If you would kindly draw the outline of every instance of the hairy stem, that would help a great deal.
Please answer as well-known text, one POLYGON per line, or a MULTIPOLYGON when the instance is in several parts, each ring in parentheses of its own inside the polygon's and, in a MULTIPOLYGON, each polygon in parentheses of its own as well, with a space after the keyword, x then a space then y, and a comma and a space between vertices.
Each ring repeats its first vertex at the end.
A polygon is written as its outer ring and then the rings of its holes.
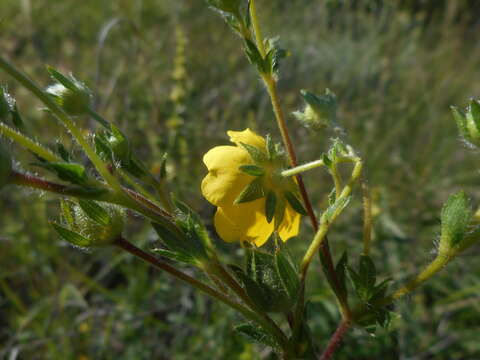
POLYGON ((122 249, 154 266, 155 267, 167 272, 178 279, 196 288, 206 294, 220 301, 238 311, 248 319, 253 321, 259 324, 273 336, 274 336, 279 343, 285 349, 287 345, 287 339, 281 330, 277 327, 266 321, 259 315, 214 289, 200 281, 180 271, 150 254, 140 249, 124 239, 120 238, 115 243, 115 245, 122 249))
POLYGON ((120 191, 121 187, 118 181, 108 170, 107 166, 97 154, 88 142, 84 137, 81 131, 74 123, 70 117, 62 108, 57 105, 53 99, 38 86, 26 75, 20 71, 2 57, 0 55, 0 69, 2 69, 25 87, 43 103, 65 126, 85 152, 88 157, 92 162, 97 170, 109 185, 116 190, 120 191))
POLYGON ((363 255, 368 256, 370 252, 372 232, 373 221, 372 212, 372 204, 369 186, 363 178, 360 184, 362 184, 363 204, 363 209, 364 213, 363 218, 363 255))
POLYGON ((335 352, 338 348, 345 335, 351 327, 351 321, 343 320, 339 325, 335 332, 330 339, 326 349, 321 356, 319 360, 330 360, 335 352))

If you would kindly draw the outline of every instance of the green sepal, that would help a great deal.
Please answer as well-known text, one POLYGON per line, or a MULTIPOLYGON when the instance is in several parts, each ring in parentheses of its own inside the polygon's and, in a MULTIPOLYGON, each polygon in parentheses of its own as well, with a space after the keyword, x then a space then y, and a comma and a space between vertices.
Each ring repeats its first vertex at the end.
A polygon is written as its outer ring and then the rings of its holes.
POLYGON ((54 80, 58 81, 61 84, 66 88, 72 91, 76 91, 77 87, 72 77, 68 77, 59 72, 51 66, 47 66, 47 70, 54 80))
POLYGON ((278 230, 283 221, 285 215, 286 205, 287 204, 286 200, 282 197, 276 197, 277 203, 275 207, 274 222, 274 230, 278 230))
POLYGON ((270 135, 271 134, 267 134, 265 138, 266 144, 267 155, 269 160, 276 158, 277 154, 275 147, 275 145, 270 135))
POLYGON ((265 173, 263 167, 255 165, 241 165, 239 168, 241 171, 249 175, 256 177, 263 176, 265 173))
POLYGON ((469 106, 469 116, 471 120, 475 125, 477 132, 480 132, 480 103, 479 101, 475 99, 471 99, 469 106))
POLYGON ((465 115, 459 108, 455 106, 450 106, 451 110, 461 136, 464 137, 468 137, 467 123, 465 115))
POLYGON ((234 204, 238 204, 252 201, 256 200, 265 196, 265 190, 263 186, 263 182, 261 178, 256 178, 242 190, 238 197, 234 200, 234 204))
POLYGON ((289 204, 292 208, 294 210, 298 213, 302 215, 308 215, 307 211, 306 210, 301 202, 294 193, 290 192, 291 191, 287 191, 283 193, 286 200, 287 200, 289 204))
POLYGON ((81 247, 88 247, 91 245, 92 241, 78 233, 68 229, 54 222, 50 222, 52 226, 59 236, 65 240, 73 245, 81 247))
POLYGON ((260 344, 268 346, 277 349, 279 346, 273 337, 261 328, 248 323, 238 325, 233 329, 249 339, 251 342, 260 344))
POLYGON ((331 167, 333 164, 332 160, 330 158, 327 154, 322 154, 322 160, 326 167, 331 168, 331 167))
POLYGON ((81 208, 88 217, 100 225, 107 226, 111 223, 112 219, 108 212, 101 206, 94 201, 90 200, 81 199, 77 202, 81 208))
POLYGON ((241 142, 240 144, 249 154, 253 161, 257 164, 265 162, 267 160, 267 156, 265 152, 255 146, 241 142))
POLYGON ((266 198, 265 205, 265 214, 267 222, 269 223, 273 220, 275 213, 277 202, 277 197, 274 191, 269 191, 266 198))

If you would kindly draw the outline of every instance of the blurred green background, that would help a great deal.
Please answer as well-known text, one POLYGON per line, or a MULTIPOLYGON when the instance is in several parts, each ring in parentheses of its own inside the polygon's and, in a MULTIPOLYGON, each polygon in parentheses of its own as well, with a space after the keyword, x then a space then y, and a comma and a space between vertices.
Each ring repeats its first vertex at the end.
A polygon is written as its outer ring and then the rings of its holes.
MULTIPOLYGON (((461 143, 449 110, 450 104, 465 105, 470 97, 480 95, 480 2, 473 0, 387 1, 259 0, 258 5, 266 36, 280 36, 280 44, 292 53, 281 68, 280 91, 287 114, 301 107, 300 88, 322 93, 327 86, 339 96, 339 120, 366 163, 366 175, 373 192, 376 212, 373 258, 383 275, 402 281, 431 260, 438 235, 440 207, 449 194, 463 187, 477 205, 480 199, 478 155, 461 143)), ((203 1, 136 0, 98 1, 1 0, 0 7, 0 52, 41 84, 49 85, 45 64, 73 73, 96 92, 96 109, 128 134, 139 154, 157 172, 162 153, 169 152, 168 172, 171 183, 170 190, 198 210, 210 225, 214 209, 200 196, 199 183, 205 172, 200 156, 209 148, 227 141, 225 130, 251 128, 280 140, 265 90, 243 54, 240 40, 203 1)), ((58 218, 58 200, 51 196, 11 187, 0 193, 0 359, 270 359, 273 355, 260 347, 247 345, 231 328, 242 319, 231 311, 128 256, 109 249, 86 253, 65 244, 51 231, 47 221, 58 218)), ((463 255, 423 288, 397 305, 399 316, 391 330, 372 337, 357 328, 348 335, 337 359, 480 359, 480 267, 478 247, 463 255)), ((53 147, 57 138, 69 142, 68 134, 20 87, 0 72, 0 80, 16 98, 29 132, 53 147)), ((316 259, 310 278, 311 323, 315 338, 322 346, 336 327, 339 316, 316 259)), ((362 238, 360 194, 329 235, 335 255, 348 248, 351 261, 357 261, 362 238)), ((328 146, 328 137, 311 134, 289 117, 289 125, 301 162, 317 159, 328 146)), ((306 174, 306 182, 315 204, 323 204, 332 184, 322 169, 306 174)), ((145 222, 132 217, 128 238, 147 249, 155 246, 155 237, 145 222)), ((305 221, 303 235, 287 244, 294 256, 304 250, 312 232, 305 221)), ((35 161, 31 155, 11 144, 19 168, 42 172, 27 165, 35 161)), ((240 257, 238 247, 217 242, 225 257, 237 262, 240 257)), ((95 125, 88 119, 78 119, 86 129, 95 125)))

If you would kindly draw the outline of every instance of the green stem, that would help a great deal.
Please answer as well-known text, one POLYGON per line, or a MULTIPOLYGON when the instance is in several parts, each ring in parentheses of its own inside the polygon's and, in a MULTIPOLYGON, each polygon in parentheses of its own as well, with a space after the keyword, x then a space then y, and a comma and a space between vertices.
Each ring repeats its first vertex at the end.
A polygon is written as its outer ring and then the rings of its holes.
POLYGON ((6 72, 29 90, 62 122, 83 149, 88 157, 92 162, 99 173, 111 187, 120 192, 121 190, 121 186, 117 179, 109 172, 107 166, 95 152, 93 149, 69 116, 65 113, 63 109, 57 105, 53 99, 38 86, 26 75, 17 69, 0 55, 0 68, 6 72))
POLYGON ((63 160, 48 149, 44 147, 30 138, 1 122, 0 123, 0 134, 5 136, 16 142, 23 147, 29 150, 48 161, 53 162, 62 162, 63 160))
POLYGON ((363 218, 363 255, 368 256, 370 252, 372 232, 373 223, 372 210, 372 204, 369 187, 365 180, 362 180, 363 206, 364 215, 363 218))
POLYGON ((397 290, 391 295, 383 299, 378 305, 383 306, 390 304, 402 297, 413 291, 437 273, 444 267, 448 264, 448 262, 457 254, 453 254, 445 255, 439 254, 424 270, 406 284, 397 290))
POLYGON ((266 56, 266 50, 263 41, 263 39, 257 13, 256 8, 255 0, 250 0, 250 11, 251 21, 255 36, 258 49, 262 57, 265 58, 266 56))
POLYGON ((334 183, 336 199, 340 198, 339 197, 340 192, 342 188, 342 183, 340 175, 338 171, 337 163, 333 163, 331 167, 331 174, 334 181, 334 183))
POLYGON ((325 165, 323 161, 324 160, 315 160, 317 161, 310 162, 306 164, 301 165, 294 168, 288 169, 281 172, 282 177, 287 177, 295 175, 315 168, 320 167, 325 165))
POLYGON ((185 282, 212 297, 220 301, 241 313, 243 315, 248 319, 259 324, 273 336, 278 341, 280 346, 285 349, 287 345, 287 340, 281 330, 266 321, 259 315, 240 304, 232 300, 228 297, 200 281, 180 271, 175 268, 140 249, 124 239, 120 238, 115 243, 115 245, 133 255, 162 270, 167 272, 178 279, 185 282))

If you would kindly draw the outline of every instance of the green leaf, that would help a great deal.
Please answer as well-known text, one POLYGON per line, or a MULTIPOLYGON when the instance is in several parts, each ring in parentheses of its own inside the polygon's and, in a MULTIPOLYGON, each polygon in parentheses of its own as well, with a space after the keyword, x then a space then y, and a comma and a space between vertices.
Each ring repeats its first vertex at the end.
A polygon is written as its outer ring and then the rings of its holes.
POLYGON ((267 156, 265 152, 258 148, 252 145, 244 143, 241 142, 240 145, 247 151, 254 162, 258 164, 259 163, 261 164, 267 160, 267 156))
POLYGON ((265 196, 265 192, 262 179, 257 178, 245 187, 236 199, 234 200, 234 204, 238 204, 252 201, 256 200, 265 196))
POLYGON ((264 175, 265 173, 264 169, 262 167, 255 165, 241 165, 239 168, 241 171, 249 175, 257 177, 264 175))
POLYGON ((90 200, 80 199, 78 202, 81 208, 88 217, 100 225, 107 226, 111 223, 112 219, 108 212, 101 206, 94 201, 90 200))
POLYGON ((295 194, 289 191, 285 191, 287 192, 284 192, 284 196, 292 208, 293 209, 298 213, 305 216, 309 214, 307 212, 306 210, 301 202, 296 196, 295 194))
POLYGON ((52 222, 51 223, 51 224, 56 232, 58 233, 58 235, 68 242, 76 246, 83 247, 87 247, 91 245, 91 240, 86 238, 80 234, 76 232, 70 230, 56 223, 52 222))
POLYGON ((61 200, 60 198, 61 213, 65 222, 69 225, 70 228, 74 228, 76 227, 75 220, 73 212, 71 205, 71 202, 66 200, 62 198, 61 200))
POLYGON ((288 294, 291 300, 294 302, 296 301, 300 285, 298 274, 296 270, 289 260, 285 257, 281 251, 277 251, 275 255, 275 261, 276 269, 284 287, 288 294))
POLYGON ((331 160, 327 154, 322 154, 322 160, 326 167, 331 168, 331 167, 333 164, 332 160, 331 160))
POLYGON ((328 262, 322 250, 323 249, 319 249, 319 254, 324 274, 326 275, 329 284, 332 290, 339 299, 346 302, 347 296, 346 283, 345 276, 346 268, 348 261, 348 257, 345 251, 342 256, 338 262, 337 261, 336 270, 338 283, 336 281, 330 270, 328 262), (337 283, 339 286, 337 289, 337 283))
POLYGON ((272 336, 267 333, 262 329, 249 323, 245 323, 235 327, 235 330, 245 336, 251 341, 255 343, 266 345, 273 348, 278 348, 278 345, 272 336))
POLYGON ((335 203, 327 208, 327 210, 322 214, 321 219, 322 222, 330 222, 332 218, 342 211, 349 204, 351 197, 352 196, 348 196, 346 197, 341 197, 335 201, 335 203))
POLYGON ((255 43, 248 39, 244 39, 245 41, 245 50, 247 57, 252 64, 255 65, 260 73, 264 74, 269 72, 270 68, 268 60, 265 60, 260 53, 255 43))
POLYGON ((336 270, 337 277, 339 284, 339 292, 340 298, 341 298, 346 301, 347 297, 348 297, 347 286, 346 281, 347 283, 347 275, 346 277, 348 262, 348 256, 346 251, 345 250, 338 262, 337 261, 336 270))
POLYGON ((24 121, 23 120, 19 112, 18 108, 16 104, 14 104, 11 110, 12 120, 12 122, 16 128, 24 129, 25 127, 24 121))
POLYGON ((229 267, 233 272, 238 280, 242 283, 249 297, 254 303, 257 306, 264 311, 269 311, 269 302, 268 295, 260 285, 253 279, 243 271, 240 267, 233 265, 229 265, 229 267))
POLYGON ((164 153, 161 158, 160 163, 160 175, 159 173, 160 179, 165 179, 167 175, 167 164, 168 154, 166 153, 164 153))
POLYGON ((373 288, 375 284, 376 280, 376 270, 375 265, 371 258, 369 256, 363 255, 362 255, 360 259, 359 276, 362 278, 362 282, 366 288, 371 289, 373 294, 373 288))
POLYGON ((100 188, 85 186, 81 186, 73 185, 65 188, 65 193, 73 192, 79 196, 82 196, 92 198, 97 198, 102 195, 109 191, 105 188, 100 188))
POLYGON ((177 262, 180 262, 195 265, 196 263, 195 259, 194 258, 183 253, 171 251, 165 249, 161 249, 157 248, 158 249, 153 249, 153 253, 154 252, 161 256, 177 262))
POLYGON ((275 193, 274 191, 270 191, 267 195, 265 205, 265 213, 268 224, 269 223, 273 220, 275 213, 276 206, 277 202, 277 198, 275 193))
POLYGON ((443 207, 441 215, 441 227, 440 252, 448 249, 461 243, 464 238, 467 231, 468 225, 472 216, 472 211, 469 200, 464 192, 460 190, 457 194, 451 195, 443 207))
POLYGON ((36 163, 35 165, 42 167, 46 169, 55 173, 59 179, 76 184, 81 185, 86 185, 88 178, 84 166, 74 163, 48 162, 43 163, 36 163))

